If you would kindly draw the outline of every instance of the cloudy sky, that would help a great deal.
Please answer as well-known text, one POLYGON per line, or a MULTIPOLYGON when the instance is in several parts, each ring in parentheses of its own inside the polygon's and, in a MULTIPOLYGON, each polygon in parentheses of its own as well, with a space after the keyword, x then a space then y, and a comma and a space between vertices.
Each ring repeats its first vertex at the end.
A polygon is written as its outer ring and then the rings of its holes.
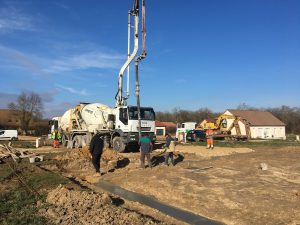
MULTIPOLYGON (((257 107, 274 107, 284 105, 300 107, 300 0, 254 0, 242 1, 234 0, 190 1, 168 0, 147 0, 147 57, 140 65, 141 99, 142 105, 154 107, 156 111, 169 111, 176 107, 193 110, 206 106, 214 111, 222 111, 228 108, 233 108, 242 103, 257 107)), ((127 13, 132 4, 133 0, 117 0, 113 1, 95 0, 86 1, 76 0, 0 0, 0 108, 6 108, 9 102, 14 101, 21 92, 34 91, 42 97, 45 107, 45 118, 57 115, 80 102, 98 102, 112 106, 116 105, 114 99, 117 89, 117 75, 127 56, 127 13)), ((129 104, 135 104, 134 90, 132 89, 129 104)), ((134 76, 131 77, 131 90, 134 86, 134 76)))

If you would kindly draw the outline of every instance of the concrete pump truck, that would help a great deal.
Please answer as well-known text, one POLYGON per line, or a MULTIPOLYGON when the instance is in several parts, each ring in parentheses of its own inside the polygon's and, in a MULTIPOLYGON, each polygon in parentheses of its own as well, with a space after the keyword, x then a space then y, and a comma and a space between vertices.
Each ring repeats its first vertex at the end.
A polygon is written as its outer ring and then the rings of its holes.
POLYGON ((143 133, 147 133, 153 142, 155 139, 155 114, 152 107, 140 107, 139 70, 139 62, 146 57, 146 42, 145 13, 145 0, 142 0, 142 31, 142 50, 138 56, 139 44, 139 24, 140 4, 139 0, 135 0, 133 8, 128 11, 128 56, 126 61, 119 71, 118 80, 118 89, 115 97, 116 101, 114 109, 101 103, 80 103, 75 107, 68 110, 60 117, 55 117, 49 122, 50 130, 58 129, 61 133, 63 146, 67 146, 67 143, 73 147, 83 147, 89 144, 93 135, 97 133, 103 134, 106 145, 110 146, 115 150, 122 153, 130 143, 137 143, 143 133), (135 64, 135 91, 137 103, 134 107, 126 104, 129 97, 129 85, 130 81, 129 66, 134 60, 135 64), (126 95, 123 95, 123 74, 127 68, 127 88, 126 95), (130 46, 130 38, 132 33, 134 45, 132 52, 130 46), (133 32, 131 32, 132 27, 131 23, 132 19, 134 24, 133 28, 133 32))

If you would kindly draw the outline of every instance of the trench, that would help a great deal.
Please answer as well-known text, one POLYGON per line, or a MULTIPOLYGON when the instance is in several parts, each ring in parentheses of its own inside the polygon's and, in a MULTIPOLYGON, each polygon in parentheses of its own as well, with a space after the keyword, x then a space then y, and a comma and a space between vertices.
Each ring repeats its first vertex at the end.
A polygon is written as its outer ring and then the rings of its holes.
POLYGON ((119 196, 122 198, 127 199, 127 200, 137 202, 155 209, 167 215, 189 224, 198 225, 218 225, 222 224, 222 223, 209 219, 187 211, 177 208, 161 202, 151 197, 138 193, 130 191, 115 185, 107 181, 102 180, 95 184, 94 185, 106 191, 119 196))
MULTIPOLYGON (((148 206, 176 219, 184 222, 189 224, 198 225, 220 225, 224 223, 222 223, 212 220, 184 210, 177 208, 161 202, 152 197, 147 196, 142 194, 130 191, 115 185, 109 182, 104 180, 100 180, 99 182, 94 184, 96 186, 110 193, 117 195, 122 198, 142 204, 148 206)), ((78 185, 83 189, 91 189, 84 185, 79 181, 72 177, 66 177, 72 182, 78 185)), ((45 168, 40 165, 35 165, 43 171, 54 172, 45 168)), ((116 205, 119 205, 119 197, 116 201, 116 205)))

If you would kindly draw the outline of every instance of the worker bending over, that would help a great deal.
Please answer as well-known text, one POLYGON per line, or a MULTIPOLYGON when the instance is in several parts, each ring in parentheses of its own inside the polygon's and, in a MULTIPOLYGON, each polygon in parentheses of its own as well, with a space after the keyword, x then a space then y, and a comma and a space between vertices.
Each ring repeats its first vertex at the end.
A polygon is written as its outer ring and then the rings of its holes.
POLYGON ((170 163, 173 167, 175 165, 174 161, 174 157, 175 145, 174 140, 171 136, 170 134, 166 134, 166 143, 164 147, 166 151, 165 158, 165 165, 169 166, 170 163))

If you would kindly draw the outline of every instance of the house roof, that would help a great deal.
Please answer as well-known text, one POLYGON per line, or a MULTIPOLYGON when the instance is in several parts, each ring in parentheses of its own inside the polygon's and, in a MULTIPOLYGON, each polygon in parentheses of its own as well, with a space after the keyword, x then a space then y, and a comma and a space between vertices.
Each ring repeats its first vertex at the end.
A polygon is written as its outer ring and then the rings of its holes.
MULTIPOLYGON (((16 126, 20 126, 20 119, 18 115, 17 115, 15 111, 8 109, 0 109, 0 124, 4 127, 16 126)), ((34 121, 36 120, 31 120, 30 122, 30 126, 41 126, 48 125, 48 121, 46 120, 42 120, 34 121)))
POLYGON ((269 112, 265 111, 247 110, 235 110, 229 109, 227 110, 235 116, 241 117, 243 119, 247 120, 251 125, 256 126, 285 126, 285 124, 269 112))
POLYGON ((8 119, 13 119, 14 121, 17 117, 18 118, 15 113, 14 111, 7 109, 0 109, 0 122, 7 122, 8 119))
POLYGON ((172 122, 163 122, 156 120, 155 122, 155 126, 160 127, 176 127, 176 124, 172 122))

